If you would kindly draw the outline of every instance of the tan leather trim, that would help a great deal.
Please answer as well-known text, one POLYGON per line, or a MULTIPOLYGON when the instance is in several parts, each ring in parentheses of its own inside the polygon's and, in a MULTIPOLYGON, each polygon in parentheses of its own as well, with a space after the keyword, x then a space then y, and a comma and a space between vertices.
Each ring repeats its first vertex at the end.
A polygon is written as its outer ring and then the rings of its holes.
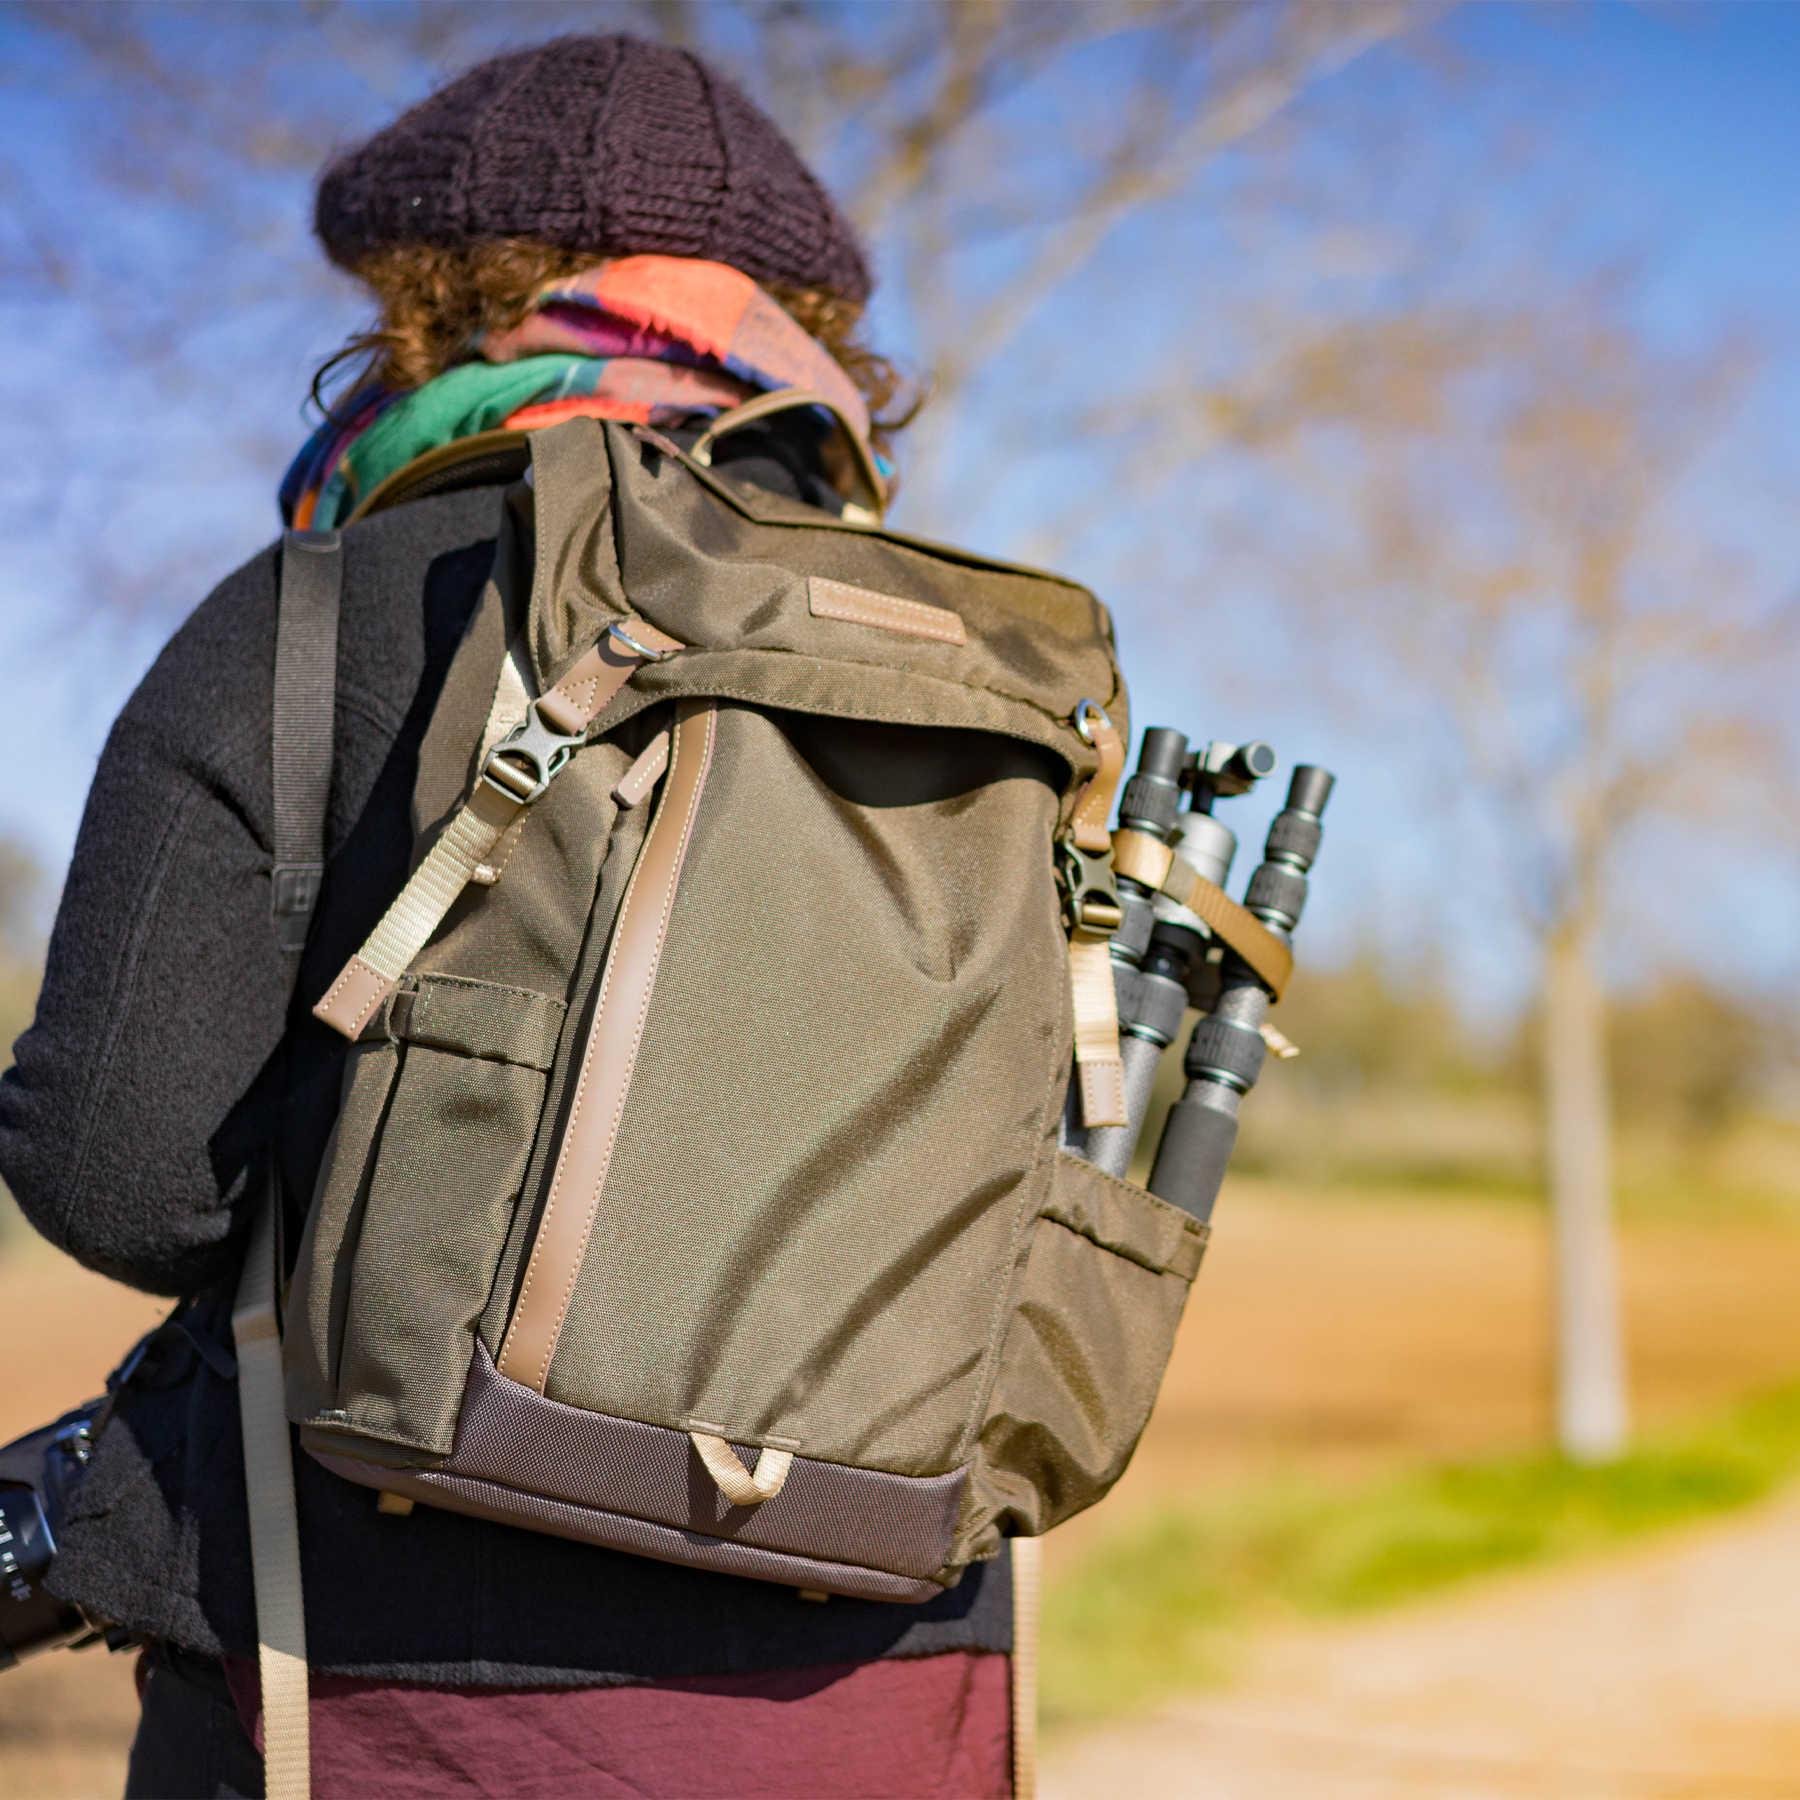
POLYGON ((1100 766, 1083 791, 1073 812, 1071 828, 1075 842, 1084 851, 1101 854, 1108 850, 1111 840, 1108 823, 1125 758, 1125 745, 1116 727, 1102 715, 1091 727, 1093 744, 1100 754, 1100 766))
POLYGON ((668 783, 623 899, 551 1185, 498 1363, 501 1374, 541 1394, 593 1227, 623 1115, 677 888, 716 739, 717 707, 709 702, 683 701, 677 706, 668 783))
POLYGON ((666 729, 658 732, 615 785, 611 795, 620 808, 631 809, 640 804, 667 769, 670 752, 670 733, 666 729))
POLYGON ((355 1040, 368 1020, 396 983, 357 956, 352 956, 331 987, 313 1009, 315 1016, 348 1039, 355 1040))
MULTIPOLYGON (((572 736, 582 733, 644 661, 608 630, 537 703, 538 715, 556 731, 572 736)), ((651 649, 667 653, 685 647, 641 618, 631 617, 619 622, 631 637, 651 649)))
POLYGON ((816 576, 808 579, 809 609, 814 616, 849 622, 957 645, 967 643, 963 619, 951 610, 816 576))

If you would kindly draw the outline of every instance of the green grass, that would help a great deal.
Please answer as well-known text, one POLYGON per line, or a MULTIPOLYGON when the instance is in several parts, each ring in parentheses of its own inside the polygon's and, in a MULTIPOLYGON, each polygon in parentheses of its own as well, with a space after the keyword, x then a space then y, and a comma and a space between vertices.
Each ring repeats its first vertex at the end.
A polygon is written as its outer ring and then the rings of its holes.
POLYGON ((1552 1456, 1521 1456, 1428 1468, 1342 1488, 1298 1479, 1265 1482, 1186 1507, 1166 1506, 1139 1517, 1096 1546, 1046 1596, 1043 1636, 1043 1705, 1049 1722, 1096 1718, 1225 1677, 1247 1632, 1276 1619, 1341 1617, 1402 1603, 1481 1575, 1606 1549, 1646 1533, 1747 1505, 1800 1472, 1800 1388, 1800 1382, 1767 1393, 1684 1429, 1647 1436, 1631 1454, 1608 1467, 1579 1467, 1552 1456))

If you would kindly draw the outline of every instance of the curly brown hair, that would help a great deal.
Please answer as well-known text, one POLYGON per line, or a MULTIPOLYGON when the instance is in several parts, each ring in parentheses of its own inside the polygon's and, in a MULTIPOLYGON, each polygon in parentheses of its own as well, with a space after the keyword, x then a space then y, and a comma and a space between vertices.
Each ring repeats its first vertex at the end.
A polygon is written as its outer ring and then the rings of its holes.
MULTIPOLYGON (((380 323, 354 336, 318 369, 312 384, 313 400, 329 414, 327 387, 348 370, 347 392, 373 381, 400 392, 418 388, 462 359, 481 334, 508 330, 523 320, 539 290, 547 283, 593 268, 604 257, 563 250, 525 239, 505 239, 456 248, 407 243, 379 249, 358 262, 351 271, 379 303, 380 323)), ((922 397, 891 361, 869 348, 858 336, 863 309, 823 290, 768 287, 773 298, 834 357, 863 396, 869 408, 872 443, 882 453, 918 412, 922 397)))

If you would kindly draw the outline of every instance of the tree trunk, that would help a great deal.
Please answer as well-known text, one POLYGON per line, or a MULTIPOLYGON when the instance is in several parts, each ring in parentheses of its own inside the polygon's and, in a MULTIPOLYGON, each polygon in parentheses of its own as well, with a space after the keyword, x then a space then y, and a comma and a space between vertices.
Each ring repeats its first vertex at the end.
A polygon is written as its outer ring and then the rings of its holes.
POLYGON ((1548 946, 1544 1000, 1544 1107, 1548 1182, 1553 1219, 1556 1328, 1556 1414, 1559 1446, 1570 1459, 1589 1463, 1607 1461, 1624 1451, 1628 1426, 1626 1384, 1611 1203, 1611 1125, 1605 1041, 1605 1008, 1595 970, 1592 932, 1577 927, 1558 934, 1548 946))

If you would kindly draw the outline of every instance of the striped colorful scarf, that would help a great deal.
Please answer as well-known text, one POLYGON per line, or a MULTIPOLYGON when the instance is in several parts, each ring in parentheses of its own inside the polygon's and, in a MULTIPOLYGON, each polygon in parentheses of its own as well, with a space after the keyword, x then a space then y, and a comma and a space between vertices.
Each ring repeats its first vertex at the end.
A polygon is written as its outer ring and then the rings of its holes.
POLYGON ((725 264, 647 254, 618 260, 545 286, 521 324, 478 341, 474 359, 457 365, 415 390, 396 392, 370 386, 351 396, 309 439, 282 480, 279 495, 283 519, 297 529, 340 526, 382 481, 431 449, 494 428, 530 430, 582 415, 662 425, 725 411, 762 392, 799 387, 833 401, 865 438, 870 422, 861 396, 834 357, 749 277, 725 264))

